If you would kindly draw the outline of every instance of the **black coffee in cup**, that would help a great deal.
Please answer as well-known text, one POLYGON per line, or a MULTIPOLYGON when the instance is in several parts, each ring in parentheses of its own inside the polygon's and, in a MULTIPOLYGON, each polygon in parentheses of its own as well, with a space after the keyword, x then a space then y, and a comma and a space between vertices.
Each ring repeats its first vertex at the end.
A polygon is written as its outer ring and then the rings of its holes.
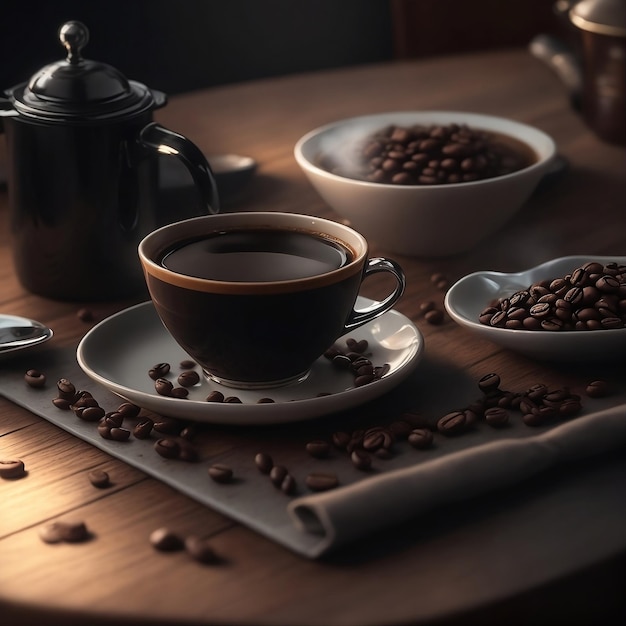
POLYGON ((391 260, 380 258, 369 259, 367 242, 359 233, 339 223, 310 216, 286 213, 260 212, 221 214, 191 219, 166 226, 151 233, 140 244, 139 253, 149 291, 156 310, 165 326, 182 348, 201 365, 207 377, 229 386, 247 388, 271 387, 297 381, 305 377, 314 361, 342 335, 372 320, 390 309, 403 293, 405 280, 402 269, 391 260), (362 310, 354 309, 362 282, 367 276, 379 272, 389 272, 395 279, 395 287, 382 302, 374 303, 362 310))
POLYGON ((340 268, 351 262, 356 254, 347 245, 321 233, 291 229, 254 228, 222 231, 180 242, 165 250, 159 262, 162 266, 176 273, 211 280, 241 282, 269 282, 295 280, 320 275, 340 268))

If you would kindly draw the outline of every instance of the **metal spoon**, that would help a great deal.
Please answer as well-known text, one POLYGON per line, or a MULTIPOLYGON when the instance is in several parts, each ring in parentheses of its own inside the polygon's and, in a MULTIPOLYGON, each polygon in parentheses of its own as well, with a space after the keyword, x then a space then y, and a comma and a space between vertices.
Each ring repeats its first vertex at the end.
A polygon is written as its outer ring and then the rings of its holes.
POLYGON ((24 349, 38 345, 50 339, 53 335, 53 331, 39 322, 26 318, 16 316, 0 314, 0 357, 10 352, 24 349))

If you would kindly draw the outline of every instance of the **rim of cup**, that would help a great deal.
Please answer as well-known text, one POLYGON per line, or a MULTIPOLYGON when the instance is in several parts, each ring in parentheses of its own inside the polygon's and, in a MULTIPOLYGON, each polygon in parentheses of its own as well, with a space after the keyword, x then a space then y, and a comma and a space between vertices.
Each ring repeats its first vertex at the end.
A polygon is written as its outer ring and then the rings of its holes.
POLYGON ((145 273, 163 282, 190 290, 211 293, 254 294, 286 293, 311 289, 335 283, 361 272, 368 255, 368 243, 364 236, 350 227, 332 220, 302 214, 278 212, 234 212, 195 217, 165 225, 146 235, 139 244, 138 253, 145 273), (246 281, 226 281, 196 277, 179 273, 165 267, 160 263, 159 258, 165 251, 185 242, 228 230, 237 229, 278 229, 309 233, 327 238, 347 248, 353 257, 342 267, 320 274, 308 277, 275 281, 250 282, 246 281))

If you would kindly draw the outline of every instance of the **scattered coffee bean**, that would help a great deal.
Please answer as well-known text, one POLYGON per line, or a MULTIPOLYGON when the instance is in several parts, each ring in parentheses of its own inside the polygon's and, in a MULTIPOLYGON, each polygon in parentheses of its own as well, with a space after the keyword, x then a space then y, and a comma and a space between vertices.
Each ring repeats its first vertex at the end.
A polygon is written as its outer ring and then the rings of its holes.
POLYGON ((280 486, 281 491, 282 491, 287 495, 293 495, 297 490, 297 484, 294 477, 290 474, 287 474, 284 478, 280 486))
POLYGON ((585 391, 588 396, 592 398, 600 398, 609 395, 610 391, 610 387, 608 383, 604 380, 596 380, 589 383, 586 387, 585 391))
POLYGON ((226 465, 217 463, 212 465, 208 468, 208 474, 215 482, 223 484, 231 481, 233 477, 233 472, 232 468, 226 465))
POLYGON ((408 436, 408 441, 411 446, 417 449, 425 449, 431 447, 433 443, 434 437, 432 432, 430 429, 422 428, 416 428, 411 430, 410 434, 408 436))
POLYGON ((361 471, 366 471, 370 469, 372 464, 371 457, 370 455, 363 451, 357 450, 353 450, 350 456, 351 461, 354 467, 361 471))
POLYGON ((178 435, 182 429, 183 426, 180 421, 174 418, 170 418, 163 416, 158 416, 153 422, 153 428, 158 432, 163 434, 178 435))
POLYGON ((268 404, 275 403, 275 402, 272 398, 266 397, 264 397, 257 400, 257 404, 268 404))
POLYGON ((288 473, 288 471, 286 467, 279 465, 274 465, 271 469, 269 474, 271 482, 279 489, 281 485, 288 473))
POLYGON ((52 400, 52 403, 58 408, 62 410, 70 410, 72 405, 72 401, 62 398, 57 397, 52 400))
POLYGON ((78 409, 74 412, 78 417, 84 421, 93 422, 98 422, 101 418, 105 416, 105 411, 102 407, 98 406, 89 406, 78 409))
POLYGON ((150 378, 156 381, 160 378, 162 378, 168 374, 170 370, 170 363, 162 362, 155 365, 149 369, 148 374, 150 378))
POLYGON ((187 389, 183 387, 173 387, 170 392, 169 395, 172 397, 180 399, 184 399, 188 397, 189 393, 188 389, 187 389))
POLYGON ((129 402, 124 402, 117 408, 117 412, 124 416, 124 417, 128 417, 132 418, 138 416, 141 410, 139 406, 129 402))
POLYGON ((270 473, 273 466, 273 460, 271 456, 265 453, 261 452, 255 455, 255 464, 261 473, 266 474, 270 473))
POLYGON ((467 427, 467 419, 464 411, 453 411, 440 418, 437 422, 437 428, 439 432, 447 436, 452 436, 457 435, 465 431, 467 427))
POLYGON ((306 451, 313 457, 318 458, 323 458, 328 456, 330 450, 330 446, 327 441, 321 440, 314 440, 307 443, 305 447, 306 451))
POLYGON ((78 319, 84 322, 90 322, 94 320, 94 315, 92 310, 87 308, 81 308, 77 311, 77 315, 78 319))
POLYGON ((173 386, 172 382, 164 378, 157 378, 155 382, 155 389, 158 394, 164 396, 170 396, 172 390, 174 386, 173 386))
POLYGON ((29 387, 36 388, 41 388, 45 386, 46 382, 46 377, 43 373, 38 370, 34 369, 29 369, 25 374, 24 378, 26 383, 29 387))
POLYGON ((184 544, 186 552, 196 561, 206 564, 215 564, 219 563, 220 559, 210 545, 208 541, 194 535, 191 535, 185 538, 184 544))
POLYGON ((332 434, 332 443, 336 448, 341 450, 345 450, 352 439, 350 434, 342 431, 338 431, 332 434))
POLYGON ((484 392, 488 392, 499 388, 501 381, 500 376, 495 373, 489 373, 481 378, 478 382, 478 387, 484 392))
POLYGON ((153 421, 148 418, 144 418, 135 425, 133 429, 133 434, 135 438, 140 439, 145 439, 149 438, 153 428, 153 421))
POLYGON ((130 430, 118 427, 112 427, 109 432, 109 438, 116 441, 125 441, 129 440, 131 434, 130 430))
POLYGON ((162 527, 150 532, 149 541, 153 548, 159 551, 170 552, 180 550, 184 547, 184 541, 178 534, 166 527, 162 527))
POLYGON ((171 438, 162 438, 155 441, 154 447, 157 453, 164 458, 173 459, 179 457, 180 447, 179 443, 175 440, 171 438))
POLYGON ((194 370, 186 370, 179 375, 177 380, 179 385, 182 387, 192 387, 200 382, 200 378, 198 373, 194 370))
POLYGON ((434 301, 430 300, 424 302, 420 304, 420 313, 425 314, 435 309, 436 308, 436 304, 434 301))
POLYGON ((76 396, 76 389, 73 383, 67 379, 61 378, 57 383, 58 397, 73 402, 76 396))
POLYGON ((240 398, 236 396, 229 396, 224 398, 223 402, 225 403, 238 404, 242 404, 242 402, 240 398))
POLYGON ((317 473, 311 473, 306 477, 305 482, 308 488, 313 491, 324 491, 336 488, 339 484, 338 478, 335 474, 329 473, 317 473))
POLYGON ((428 323, 434 325, 438 325, 443 322, 445 317, 443 312, 439 309, 434 309, 425 313, 424 318, 428 323))
POLYGON ((366 339, 361 340, 357 340, 353 338, 346 338, 346 344, 349 350, 358 354, 362 354, 366 352, 369 346, 369 345, 366 339))
POLYGON ((219 403, 223 402, 225 398, 223 393, 219 391, 215 390, 214 390, 209 393, 209 394, 206 399, 207 402, 215 402, 219 403))
POLYGON ((57 521, 56 523, 61 536, 61 540, 66 542, 75 543, 86 541, 91 536, 84 521, 71 519, 72 520, 67 520, 57 521))
POLYGON ((195 367, 196 366, 196 362, 192 360, 186 359, 181 361, 179 365, 181 369, 191 369, 195 367))
POLYGON ((49 522, 39 527, 38 532, 40 539, 44 542, 50 544, 54 544, 59 543, 63 541, 63 534, 61 525, 57 522, 49 522))
POLYGON ((495 428, 502 427, 507 425, 509 421, 509 415, 508 411, 504 408, 498 406, 496 407, 491 407, 486 410, 484 414, 485 420, 487 424, 495 428))
POLYGON ((25 465, 23 461, 19 459, 6 459, 4 460, 0 460, 0 478, 7 479, 17 479, 25 476, 25 465))
POLYGON ((97 469, 89 472, 87 477, 92 485, 98 488, 105 488, 110 486, 110 476, 106 471, 97 469))

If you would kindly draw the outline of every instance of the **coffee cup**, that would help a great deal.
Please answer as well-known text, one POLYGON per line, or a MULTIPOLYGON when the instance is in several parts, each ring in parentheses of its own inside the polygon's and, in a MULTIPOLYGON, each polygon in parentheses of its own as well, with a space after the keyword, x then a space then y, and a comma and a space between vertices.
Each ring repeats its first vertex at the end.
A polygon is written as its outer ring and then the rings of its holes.
POLYGON ((404 272, 396 262, 383 258, 369 258, 367 240, 351 228, 330 220, 299 214, 271 212, 244 212, 203 216, 173 223, 153 231, 140 242, 138 250, 151 300, 165 327, 176 341, 202 368, 207 377, 227 386, 241 388, 267 388, 291 383, 305 379, 313 363, 342 335, 376 318, 392 308, 405 290, 404 272), (362 282, 366 277, 379 272, 391 273, 396 282, 387 297, 362 309, 355 308, 362 282))

